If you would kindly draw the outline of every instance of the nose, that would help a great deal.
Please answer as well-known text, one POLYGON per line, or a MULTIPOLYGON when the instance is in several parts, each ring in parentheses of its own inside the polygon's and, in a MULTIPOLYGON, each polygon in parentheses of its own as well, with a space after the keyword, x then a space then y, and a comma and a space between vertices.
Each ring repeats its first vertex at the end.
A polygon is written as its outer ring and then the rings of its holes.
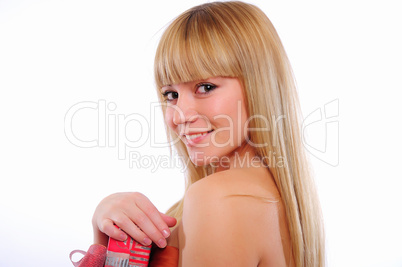
POLYGON ((196 121, 199 116, 198 112, 197 112, 193 102, 189 97, 186 97, 182 96, 184 97, 179 97, 178 101, 174 109, 173 120, 174 125, 178 125, 196 121))

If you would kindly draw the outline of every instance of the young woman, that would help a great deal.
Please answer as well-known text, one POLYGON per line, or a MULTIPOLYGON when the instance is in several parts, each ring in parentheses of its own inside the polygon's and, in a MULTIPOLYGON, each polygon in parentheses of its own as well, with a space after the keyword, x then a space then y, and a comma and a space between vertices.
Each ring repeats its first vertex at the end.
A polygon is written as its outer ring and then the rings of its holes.
POLYGON ((155 77, 160 101, 165 104, 163 110, 169 139, 175 146, 177 152, 187 164, 185 196, 168 211, 166 215, 159 213, 146 197, 139 193, 118 193, 105 198, 96 209, 93 219, 95 243, 107 244, 107 235, 122 241, 127 234, 146 246, 152 241, 161 248, 168 246, 178 252, 178 261, 172 266, 309 266, 325 266, 324 235, 319 203, 301 139, 299 102, 290 64, 280 40, 271 22, 261 10, 253 5, 240 2, 214 2, 194 7, 177 17, 164 32, 158 47, 155 60, 155 77))

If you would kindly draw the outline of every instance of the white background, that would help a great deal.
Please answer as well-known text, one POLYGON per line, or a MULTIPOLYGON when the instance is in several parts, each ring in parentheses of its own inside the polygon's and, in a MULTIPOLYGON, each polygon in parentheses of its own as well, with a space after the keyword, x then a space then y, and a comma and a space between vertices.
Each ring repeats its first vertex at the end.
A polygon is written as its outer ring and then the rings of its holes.
MULTIPOLYGON (((150 103, 157 101, 153 79, 153 58, 157 42, 165 25, 183 11, 204 1, 146 1, 140 4, 133 1, 43 1, 0 0, 0 247, 0 266, 72 266, 67 256, 74 249, 87 249, 92 241, 91 217, 96 205, 104 197, 117 191, 141 191, 163 212, 183 194, 183 178, 179 168, 130 167, 129 160, 118 159, 118 148, 107 140, 104 147, 84 148, 73 145, 65 135, 65 114, 77 103, 85 101, 97 103, 100 99, 117 107, 114 111, 107 110, 108 118, 140 114, 150 120, 150 103)), ((400 5, 398 1, 278 1, 256 0, 252 2, 264 10, 277 29, 293 66, 298 85, 304 116, 324 109, 324 105, 332 101, 331 108, 336 117, 321 120, 308 130, 310 144, 323 150, 327 141, 327 149, 319 157, 311 156, 326 224, 328 266, 402 266, 401 174, 400 170, 401 132, 401 70, 402 52, 400 5)), ((76 113, 72 125, 75 135, 84 140, 96 139, 98 135, 97 110, 87 109, 76 113)), ((156 133, 156 140, 165 140, 164 127, 159 115, 154 126, 144 127, 133 121, 120 131, 132 140, 138 140, 141 134, 156 133)), ((168 157, 168 148, 152 148, 149 140, 138 148, 128 148, 126 152, 140 153, 144 164, 152 157, 168 157)), ((109 123, 111 131, 118 131, 109 123)))

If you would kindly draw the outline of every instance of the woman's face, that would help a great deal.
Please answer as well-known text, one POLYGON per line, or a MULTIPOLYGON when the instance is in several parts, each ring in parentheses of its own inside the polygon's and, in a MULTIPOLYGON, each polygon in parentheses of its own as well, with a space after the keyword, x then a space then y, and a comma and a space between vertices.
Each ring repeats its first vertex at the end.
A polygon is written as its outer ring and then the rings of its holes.
POLYGON ((213 77, 208 79, 164 86, 162 92, 168 105, 166 109, 165 119, 167 124, 180 138, 186 146, 190 157, 194 164, 200 166, 223 160, 222 158, 231 156, 235 150, 244 145, 247 132, 246 128, 247 115, 242 87, 238 79, 236 78, 213 77))

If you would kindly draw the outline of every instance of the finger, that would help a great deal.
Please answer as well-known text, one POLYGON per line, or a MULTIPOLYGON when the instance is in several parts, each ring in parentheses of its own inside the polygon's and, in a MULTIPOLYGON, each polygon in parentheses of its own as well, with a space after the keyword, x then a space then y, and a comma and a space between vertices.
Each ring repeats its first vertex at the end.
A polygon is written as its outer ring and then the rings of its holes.
POLYGON ((101 225, 99 228, 100 230, 108 236, 115 239, 119 241, 123 241, 127 239, 127 235, 124 232, 114 225, 113 221, 110 220, 110 219, 107 219, 103 220, 101 225))
POLYGON ((98 226, 97 225, 94 229, 93 227, 94 239, 94 244, 98 244, 102 245, 106 247, 108 245, 108 241, 109 237, 104 233, 99 230, 98 226))
POLYGON ((162 234, 147 215, 141 210, 139 209, 134 209, 130 215, 130 218, 135 222, 145 235, 149 237, 158 247, 163 248, 165 247, 167 243, 165 238, 162 234))
POLYGON ((151 244, 152 242, 150 238, 126 215, 123 217, 117 218, 113 219, 113 220, 118 227, 120 227, 122 232, 129 235, 130 236, 135 240, 140 243, 147 246, 151 244))
POLYGON ((174 217, 172 217, 160 212, 160 214, 165 223, 169 226, 167 227, 172 227, 176 225, 177 221, 174 217))
MULTIPOLYGON (((171 233, 168 225, 164 220, 161 214, 151 202, 149 199, 144 196, 143 195, 143 199, 140 201, 136 201, 136 204, 139 209, 147 216, 152 223, 159 231, 163 236, 165 238, 169 237, 171 233)), ((151 233, 148 233, 143 227, 143 226, 138 224, 143 231, 149 236, 150 236, 152 240, 151 233)), ((150 228, 153 230, 152 226, 150 228)))

